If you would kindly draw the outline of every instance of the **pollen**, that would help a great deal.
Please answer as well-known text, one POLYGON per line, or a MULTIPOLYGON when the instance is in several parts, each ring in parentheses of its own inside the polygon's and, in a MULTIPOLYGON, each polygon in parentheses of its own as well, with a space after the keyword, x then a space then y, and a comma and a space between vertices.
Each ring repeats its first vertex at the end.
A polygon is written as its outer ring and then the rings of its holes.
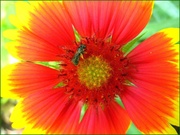
POLYGON ((100 87, 106 83, 107 83, 108 79, 110 78, 112 69, 108 63, 100 56, 92 56, 86 59, 85 59, 79 63, 77 73, 78 73, 78 77, 81 84, 85 85, 88 89, 96 89, 100 87))

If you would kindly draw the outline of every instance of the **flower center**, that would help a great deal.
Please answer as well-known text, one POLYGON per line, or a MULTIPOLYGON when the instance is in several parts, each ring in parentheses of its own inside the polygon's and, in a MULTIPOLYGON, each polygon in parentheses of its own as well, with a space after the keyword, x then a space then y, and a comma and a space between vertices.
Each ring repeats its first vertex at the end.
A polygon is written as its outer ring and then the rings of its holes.
POLYGON ((111 70, 112 70, 109 64, 100 56, 91 56, 86 59, 82 61, 79 62, 78 68, 77 72, 78 74, 79 81, 89 89, 95 89, 100 87, 107 82, 111 75, 111 70))

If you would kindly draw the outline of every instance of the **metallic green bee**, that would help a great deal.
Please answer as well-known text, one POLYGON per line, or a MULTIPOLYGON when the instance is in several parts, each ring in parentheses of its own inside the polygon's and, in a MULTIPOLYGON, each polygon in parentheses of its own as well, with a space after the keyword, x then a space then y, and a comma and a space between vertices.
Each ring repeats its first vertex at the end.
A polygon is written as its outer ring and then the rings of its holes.
POLYGON ((72 62, 74 65, 78 65, 80 56, 82 56, 82 55, 84 52, 86 48, 87 47, 83 44, 81 44, 78 48, 73 58, 72 57, 72 62))

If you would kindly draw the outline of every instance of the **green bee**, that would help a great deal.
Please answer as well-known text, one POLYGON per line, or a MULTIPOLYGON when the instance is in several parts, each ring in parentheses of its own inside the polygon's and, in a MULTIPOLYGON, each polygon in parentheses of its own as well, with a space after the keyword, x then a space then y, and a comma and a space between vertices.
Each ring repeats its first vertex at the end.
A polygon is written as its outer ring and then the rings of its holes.
POLYGON ((74 56, 71 61, 73 61, 71 62, 75 65, 78 65, 80 56, 82 56, 82 55, 84 52, 86 48, 87 47, 83 44, 81 44, 78 48, 74 56))

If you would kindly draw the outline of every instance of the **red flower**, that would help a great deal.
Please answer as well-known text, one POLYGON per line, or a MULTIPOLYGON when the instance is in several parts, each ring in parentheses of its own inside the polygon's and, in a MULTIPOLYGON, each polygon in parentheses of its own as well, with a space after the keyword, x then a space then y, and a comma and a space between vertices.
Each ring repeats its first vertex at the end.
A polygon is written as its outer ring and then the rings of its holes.
MULTIPOLYGON (((130 118, 139 130, 145 133, 174 133, 173 129, 168 123, 176 124, 177 114, 177 106, 175 102, 178 98, 178 78, 177 59, 178 54, 174 48, 177 39, 173 38, 173 32, 179 33, 176 29, 171 29, 159 32, 140 44, 131 52, 126 55, 122 50, 123 46, 138 35, 148 22, 152 12, 153 2, 149 1, 138 2, 134 1, 128 2, 123 1, 119 2, 75 2, 41 2, 19 3, 21 7, 28 8, 18 16, 11 16, 11 19, 19 29, 15 31, 13 37, 14 41, 7 46, 12 54, 23 61, 19 63, 6 67, 3 72, 4 80, 3 85, 10 92, 21 98, 11 118, 15 127, 25 127, 25 132, 30 133, 29 130, 35 130, 34 133, 39 132, 35 129, 39 129, 44 133, 81 134, 125 134, 130 124, 130 118), (37 63, 40 61, 54 61, 59 62, 59 67, 52 68, 37 63), (120 97, 124 105, 124 109, 119 105, 115 99, 120 97), (17 17, 21 23, 16 23, 17 17)), ((21 12, 18 7, 17 12, 21 12)))

